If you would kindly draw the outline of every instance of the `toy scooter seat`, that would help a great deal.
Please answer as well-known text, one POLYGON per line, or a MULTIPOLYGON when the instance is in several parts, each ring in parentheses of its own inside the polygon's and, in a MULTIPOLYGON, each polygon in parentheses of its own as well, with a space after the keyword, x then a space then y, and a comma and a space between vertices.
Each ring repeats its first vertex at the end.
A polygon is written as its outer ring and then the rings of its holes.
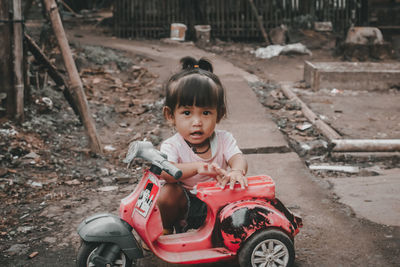
POLYGON ((226 203, 230 203, 241 200, 250 199, 260 198, 265 199, 275 199, 275 184, 273 180, 268 176, 263 176, 257 176, 247 177, 248 181, 248 188, 244 189, 241 188, 240 184, 236 183, 233 190, 230 190, 228 185, 223 189, 218 185, 216 181, 200 183, 196 185, 197 193, 197 197, 205 202, 210 206, 220 207, 226 203))

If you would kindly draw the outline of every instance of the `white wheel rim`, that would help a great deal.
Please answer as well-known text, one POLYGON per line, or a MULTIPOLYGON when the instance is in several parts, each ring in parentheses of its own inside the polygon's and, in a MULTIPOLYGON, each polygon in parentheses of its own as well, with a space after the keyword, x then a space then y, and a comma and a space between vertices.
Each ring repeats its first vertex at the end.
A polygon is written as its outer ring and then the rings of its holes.
POLYGON ((278 240, 274 239, 267 239, 257 245, 253 251, 251 258, 251 263, 253 267, 283 267, 287 266, 289 259, 289 252, 285 244, 278 240))
MULTIPOLYGON (((113 265, 111 266, 114 267, 125 267, 126 265, 126 259, 125 254, 121 251, 118 258, 115 260, 113 265)), ((91 257, 93 256, 95 252, 98 248, 95 248, 90 254, 87 259, 86 267, 95 267, 95 265, 94 263, 90 261, 91 257)))

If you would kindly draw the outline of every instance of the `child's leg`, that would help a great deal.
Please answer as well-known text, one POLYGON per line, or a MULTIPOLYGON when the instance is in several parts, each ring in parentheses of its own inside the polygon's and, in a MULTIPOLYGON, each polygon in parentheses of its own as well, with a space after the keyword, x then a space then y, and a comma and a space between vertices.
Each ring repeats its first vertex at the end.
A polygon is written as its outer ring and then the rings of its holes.
POLYGON ((158 198, 157 204, 160 210, 161 217, 164 229, 173 232, 173 228, 176 223, 184 218, 187 211, 187 198, 185 194, 184 190, 179 184, 175 183, 167 183, 161 188, 160 195, 158 198))

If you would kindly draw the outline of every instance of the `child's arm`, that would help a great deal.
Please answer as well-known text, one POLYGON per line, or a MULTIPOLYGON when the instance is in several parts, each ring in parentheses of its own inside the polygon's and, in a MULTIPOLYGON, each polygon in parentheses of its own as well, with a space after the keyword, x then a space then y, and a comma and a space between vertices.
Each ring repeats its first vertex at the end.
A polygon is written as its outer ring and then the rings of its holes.
POLYGON ((220 182, 223 189, 228 182, 229 180, 230 185, 230 189, 233 189, 235 182, 239 182, 242 188, 244 188, 248 186, 248 182, 246 177, 245 176, 247 172, 248 166, 246 159, 245 159, 241 153, 238 153, 233 156, 229 159, 228 164, 230 166, 231 170, 227 172, 227 173, 220 182))
POLYGON ((198 174, 206 175, 211 177, 215 177, 219 175, 219 172, 216 170, 220 168, 219 167, 213 164, 209 164, 202 162, 191 162, 189 163, 173 163, 174 165, 182 171, 182 175, 180 179, 178 180, 177 180, 173 177, 165 172, 162 172, 161 176, 166 182, 170 183, 174 183, 180 180, 183 180, 198 174))

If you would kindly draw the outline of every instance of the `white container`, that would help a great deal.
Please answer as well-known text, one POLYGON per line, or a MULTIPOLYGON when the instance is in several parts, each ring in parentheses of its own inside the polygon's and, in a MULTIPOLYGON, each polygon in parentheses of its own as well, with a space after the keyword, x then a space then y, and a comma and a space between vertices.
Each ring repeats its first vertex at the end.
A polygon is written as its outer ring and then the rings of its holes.
POLYGON ((171 26, 171 32, 170 36, 171 40, 182 41, 186 40, 185 39, 185 35, 187 28, 188 27, 184 24, 180 23, 172 23, 171 26))
POLYGON ((203 45, 210 43, 210 38, 211 26, 209 25, 196 25, 194 26, 196 33, 196 39, 198 44, 203 45))

